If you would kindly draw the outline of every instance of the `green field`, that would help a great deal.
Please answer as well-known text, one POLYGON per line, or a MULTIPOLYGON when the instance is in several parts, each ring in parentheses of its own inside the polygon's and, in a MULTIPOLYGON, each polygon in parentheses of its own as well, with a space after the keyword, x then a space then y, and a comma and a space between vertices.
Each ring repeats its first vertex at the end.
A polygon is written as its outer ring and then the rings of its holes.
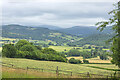
POLYGON ((64 46, 49 46, 49 48, 51 48, 59 52, 68 52, 70 49, 77 48, 81 48, 77 50, 81 51, 86 50, 87 51, 91 51, 91 49, 84 49, 81 47, 76 47, 64 46), (66 50, 67 51, 65 51, 65 50, 66 50))
MULTIPOLYGON (((43 61, 33 60, 27 59, 13 58, 4 58, 1 60, 5 63, 11 64, 15 65, 15 67, 23 68, 26 69, 26 67, 34 68, 38 68, 47 69, 56 70, 57 65, 59 68, 59 70, 70 71, 74 73, 85 73, 89 72, 93 74, 102 74, 106 75, 110 74, 109 75, 114 73, 115 71, 112 70, 116 69, 114 70, 118 69, 117 66, 116 66, 112 64, 72 64, 60 62, 47 61, 43 61), (110 70, 106 70, 106 68, 108 69, 110 70), (94 67, 89 67, 92 66, 94 67)), ((52 71, 48 71, 46 72, 50 72, 52 71)))
MULTIPOLYGON (((26 70, 20 69, 15 69, 7 67, 2 67, 2 78, 16 78, 16 80, 17 80, 18 77, 18 79, 19 80, 19 78, 71 78, 71 76, 67 76, 63 75, 58 76, 55 74, 47 72, 41 72, 33 70, 28 70, 26 73, 26 70)), ((73 75, 72 77, 74 77, 73 75)), ((27 79, 23 79, 25 80, 27 79)))

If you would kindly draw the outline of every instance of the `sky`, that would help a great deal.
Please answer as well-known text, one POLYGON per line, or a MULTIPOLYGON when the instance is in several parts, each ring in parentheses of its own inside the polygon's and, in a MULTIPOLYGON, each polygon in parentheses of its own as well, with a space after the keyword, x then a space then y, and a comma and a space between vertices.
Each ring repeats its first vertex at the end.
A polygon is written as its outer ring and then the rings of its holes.
POLYGON ((47 25, 51 25, 58 26, 63 28, 67 28, 75 26, 94 26, 95 24, 96 23, 100 21, 104 21, 108 20, 110 16, 109 17, 108 12, 114 9, 113 4, 117 2, 117 0, 3 0, 1 4, 2 4, 2 23, 5 24, 14 24, 27 25, 32 26, 47 25))

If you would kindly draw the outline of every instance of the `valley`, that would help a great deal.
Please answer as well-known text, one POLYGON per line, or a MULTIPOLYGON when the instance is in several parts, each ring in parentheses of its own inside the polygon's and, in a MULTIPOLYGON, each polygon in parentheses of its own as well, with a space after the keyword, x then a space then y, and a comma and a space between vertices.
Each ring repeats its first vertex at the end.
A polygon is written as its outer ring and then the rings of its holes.
MULTIPOLYGON (((68 73, 66 72, 59 72, 59 78, 80 78, 84 76, 82 76, 74 75, 78 73, 84 74, 85 72, 86 76, 88 71, 91 75, 94 74, 98 75, 103 75, 104 77, 108 75, 109 76, 112 74, 114 74, 115 70, 118 70, 116 66, 110 63, 112 58, 108 55, 111 55, 109 48, 110 44, 108 45, 104 42, 106 41, 112 37, 113 35, 113 33, 111 37, 111 33, 101 33, 91 34, 87 36, 86 37, 87 32, 85 35, 86 36, 81 35, 71 34, 65 33, 57 30, 52 30, 47 28, 37 27, 32 27, 17 25, 4 25, 3 30, 2 40, 0 42, 2 45, 0 49, 2 50, 2 46, 3 46, 6 44, 13 44, 16 48, 16 46, 19 42, 23 40, 27 41, 27 44, 30 44, 32 49, 32 46, 37 48, 39 49, 40 48, 39 52, 35 49, 36 52, 31 56, 35 57, 33 56, 35 55, 39 57, 32 58, 29 59, 29 56, 23 57, 18 54, 20 54, 24 56, 28 54, 28 53, 24 52, 24 47, 22 54, 21 51, 17 51, 18 59, 15 55, 15 58, 8 58, 4 56, 3 56, 2 60, 3 64, 3 77, 10 77, 11 75, 8 70, 6 73, 6 69, 7 67, 10 71, 11 73, 11 68, 13 68, 9 65, 14 65, 13 69, 14 68, 16 67, 15 71, 12 71, 12 74, 16 73, 18 70, 17 68, 25 69, 18 74, 11 77, 20 77, 20 75, 24 75, 23 77, 36 77, 42 78, 42 76, 38 76, 38 75, 39 74, 43 75, 43 77, 47 75, 48 78, 58 78, 58 76, 56 76, 54 70, 56 70, 57 65, 58 66, 60 71, 68 71, 68 73), (33 70, 29 70, 27 75, 24 74, 27 67, 32 68, 37 68, 44 69, 44 72, 38 71, 37 71, 38 74, 32 75, 34 76, 31 76, 31 73, 35 73, 36 71, 33 70), (72 59, 74 59, 73 63, 70 63, 71 58, 72 59), (74 76, 70 76, 70 72, 74 73, 72 75, 74 76), (49 52, 50 49, 50 53, 46 53, 48 48, 48 52, 49 52), (80 61, 80 63, 77 62, 77 63, 74 61, 80 61), (84 61, 84 60, 88 61, 87 63, 85 62, 84 61), (60 56, 62 57, 59 61, 60 56), (54 71, 49 71, 49 70, 53 70, 54 71), (51 51, 52 49, 53 53, 51 51), (63 59, 64 61, 61 60, 63 59), (55 50, 55 54, 54 52, 55 50), (53 56, 53 60, 52 58, 53 56)), ((91 76, 94 77, 99 77, 97 76, 91 76)), ((19 49, 22 50, 22 48, 19 49)), ((31 52, 29 53, 30 55, 31 53, 31 52)))

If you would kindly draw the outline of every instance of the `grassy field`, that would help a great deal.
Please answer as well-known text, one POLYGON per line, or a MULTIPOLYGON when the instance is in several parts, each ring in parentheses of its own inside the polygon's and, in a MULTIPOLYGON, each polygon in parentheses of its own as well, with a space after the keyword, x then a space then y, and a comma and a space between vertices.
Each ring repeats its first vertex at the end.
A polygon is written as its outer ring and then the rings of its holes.
MULTIPOLYGON (((98 57, 86 59, 87 60, 91 63, 111 63, 111 61, 109 60, 101 60, 99 57, 98 55, 98 57)), ((79 56, 77 57, 67 57, 67 59, 73 58, 83 61, 83 57, 79 56)))
POLYGON ((7 67, 2 67, 2 78, 73 78, 77 76, 68 76, 62 75, 58 76, 55 74, 47 72, 41 72, 33 70, 28 70, 26 73, 26 70, 20 69, 15 69, 7 67))
MULTIPOLYGON (((74 73, 85 73, 89 72, 93 74, 103 74, 105 75, 113 73, 112 74, 115 72, 112 70, 107 70, 103 68, 112 69, 118 69, 115 65, 111 64, 72 64, 60 62, 45 61, 32 60, 28 59, 11 58, 4 58, 1 60, 5 63, 12 64, 16 66, 17 67, 23 68, 26 69, 26 67, 36 68, 49 69, 56 70, 57 65, 59 68, 59 70, 70 71, 74 73), (89 67, 92 66, 94 67, 89 67), (98 67, 100 68, 95 68, 98 67)), ((48 72, 52 72, 50 71, 45 71, 48 72)), ((55 74, 55 71, 54 72, 55 74)))
POLYGON ((67 52, 71 49, 76 48, 80 48, 77 50, 81 51, 86 50, 87 51, 91 51, 91 49, 84 49, 81 47, 75 47, 63 46, 49 46, 49 48, 51 48, 59 52, 63 52, 62 51, 67 52), (66 48, 66 51, 65 50, 66 48))
POLYGON ((61 52, 65 50, 66 48, 66 52, 73 48, 74 47, 64 46, 49 46, 49 48, 51 48, 59 52, 61 52))

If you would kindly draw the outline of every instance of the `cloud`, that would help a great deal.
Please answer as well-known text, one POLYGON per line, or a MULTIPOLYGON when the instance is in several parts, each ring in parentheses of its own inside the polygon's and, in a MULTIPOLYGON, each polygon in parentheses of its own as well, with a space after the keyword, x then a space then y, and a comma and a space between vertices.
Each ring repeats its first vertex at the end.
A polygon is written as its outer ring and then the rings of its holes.
POLYGON ((102 0, 94 1, 96 0, 91 0, 91 2, 87 0, 88 1, 80 0, 74 0, 76 1, 70 0, 69 2, 66 0, 53 0, 50 2, 47 0, 35 0, 37 1, 29 0, 10 0, 5 0, 3 3, 3 24, 12 24, 14 23, 26 25, 39 25, 43 24, 52 25, 63 27, 70 27, 78 25, 93 25, 98 21, 101 19, 103 20, 107 20, 109 17, 107 13, 113 9, 113 5, 111 5, 115 2, 112 0, 102 0))

